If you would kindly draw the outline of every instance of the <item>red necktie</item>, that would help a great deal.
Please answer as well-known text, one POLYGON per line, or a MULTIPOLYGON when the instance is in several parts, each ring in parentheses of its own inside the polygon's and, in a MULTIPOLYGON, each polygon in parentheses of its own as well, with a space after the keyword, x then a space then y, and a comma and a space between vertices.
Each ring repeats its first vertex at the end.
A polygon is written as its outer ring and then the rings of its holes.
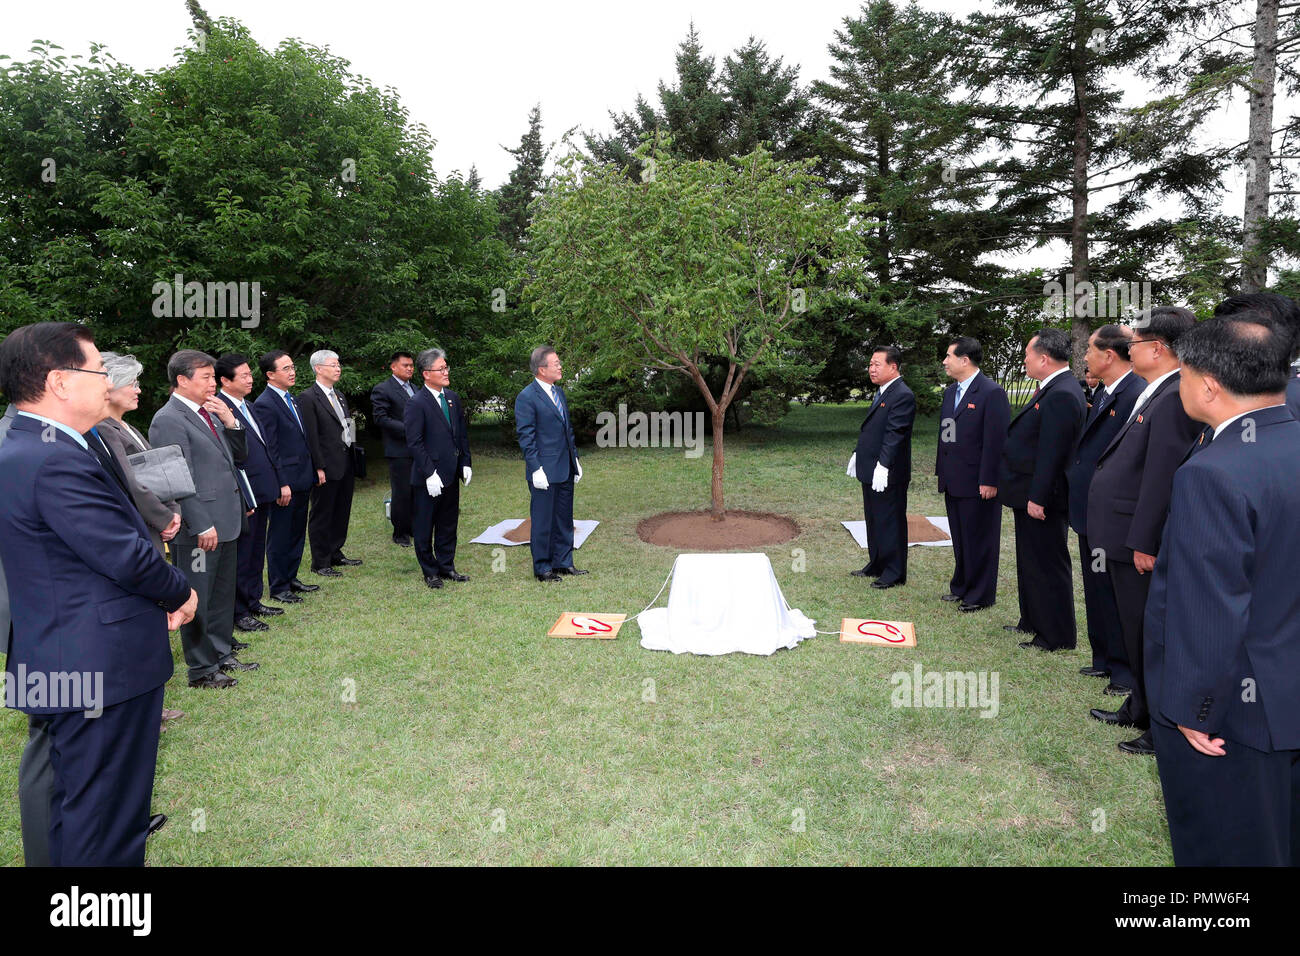
POLYGON ((220 437, 214 425, 210 415, 206 408, 200 407, 198 410, 201 416, 212 432, 215 438, 220 442, 220 437))

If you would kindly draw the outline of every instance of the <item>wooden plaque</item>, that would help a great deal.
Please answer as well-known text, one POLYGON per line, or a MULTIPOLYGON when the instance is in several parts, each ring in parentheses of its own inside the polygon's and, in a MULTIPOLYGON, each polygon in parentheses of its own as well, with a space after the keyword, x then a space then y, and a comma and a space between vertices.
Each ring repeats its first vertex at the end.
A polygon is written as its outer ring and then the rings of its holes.
POLYGON ((575 638, 614 639, 626 618, 626 614, 598 614, 578 612, 564 612, 548 632, 548 637, 575 638))
POLYGON ((840 642, 899 647, 916 647, 916 637, 913 622, 907 622, 844 618, 841 625, 840 642))

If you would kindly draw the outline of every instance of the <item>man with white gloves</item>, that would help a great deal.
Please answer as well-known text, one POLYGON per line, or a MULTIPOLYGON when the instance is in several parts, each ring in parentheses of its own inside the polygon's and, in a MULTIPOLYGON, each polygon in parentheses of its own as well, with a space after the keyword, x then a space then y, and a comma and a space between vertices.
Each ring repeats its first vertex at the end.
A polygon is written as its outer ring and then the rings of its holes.
POLYGON ((868 369, 870 377, 877 390, 860 430, 857 447, 848 464, 847 474, 862 483, 869 556, 869 562, 864 568, 850 572, 855 577, 876 577, 872 588, 885 589, 906 583, 907 547, 906 494, 911 475, 911 436, 916 410, 915 396, 900 376, 901 352, 896 346, 882 346, 873 352, 868 369))
POLYGON ((408 403, 403 417, 408 445, 413 459, 411 480, 414 502, 412 522, 414 549, 428 587, 441 589, 443 578, 464 583, 469 576, 456 572, 454 564, 459 510, 459 480, 467 487, 473 479, 466 418, 461 397, 449 388, 449 363, 442 349, 432 348, 418 353, 416 364, 425 386, 408 403))
POLYGON ((544 345, 535 349, 530 358, 530 368, 536 378, 517 395, 514 407, 517 437, 525 458, 526 476, 530 489, 531 547, 534 574, 538 581, 553 582, 561 580, 561 576, 587 574, 586 570, 573 567, 573 505, 574 485, 582 476, 567 401, 558 383, 562 376, 562 365, 554 348, 544 345))

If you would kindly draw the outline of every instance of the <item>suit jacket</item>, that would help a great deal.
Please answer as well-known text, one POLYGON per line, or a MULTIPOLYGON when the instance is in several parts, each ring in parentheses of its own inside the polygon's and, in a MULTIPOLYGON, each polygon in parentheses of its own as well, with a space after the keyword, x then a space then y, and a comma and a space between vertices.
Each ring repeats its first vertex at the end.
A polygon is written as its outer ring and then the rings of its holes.
POLYGON ((954 382, 945 388, 941 408, 941 421, 936 458, 935 473, 938 477, 938 491, 957 497, 979 497, 979 485, 997 486, 1002 452, 1010 419, 1009 403, 1004 389, 978 370, 967 386, 960 408, 954 408, 958 385, 954 382))
POLYGON ((1001 504, 1014 508, 1025 508, 1030 501, 1050 510, 1065 511, 1068 506, 1068 493, 1065 472, 1074 446, 1086 416, 1086 402, 1077 380, 1067 369, 1038 390, 1036 396, 1011 421, 1004 446, 998 483, 998 499, 1001 504))
MULTIPOLYGON (((123 424, 114 418, 110 417, 98 423, 97 428, 127 479, 129 491, 136 507, 150 532, 150 538, 161 553, 164 549, 160 533, 170 525, 174 515, 183 511, 176 501, 164 501, 137 480, 126 456, 139 452, 139 446, 123 424)), ((152 447, 145 440, 145 448, 152 447)))
POLYGON ((1148 383, 1134 372, 1129 372, 1116 386, 1113 395, 1107 396, 1103 387, 1098 388, 1075 446, 1067 472, 1070 528, 1079 534, 1087 535, 1088 489, 1101 454, 1125 425, 1135 402, 1148 383))
POLYGON ((558 385, 552 385, 563 411, 563 415, 535 379, 520 392, 515 401, 515 414, 517 438, 525 459, 526 479, 531 480, 531 475, 541 467, 551 484, 568 480, 577 461, 576 444, 564 392, 558 385))
MULTIPOLYGON (((0 646, 4 646, 7 654, 9 628, 11 619, 9 601, 3 563, 4 559, 0 558, 0 646)), ((0 419, 0 448, 3 447, 8 432, 17 412, 16 407, 11 404, 6 407, 4 414, 0 419)))
MULTIPOLYGON (((410 399, 395 377, 390 376, 374 386, 371 393, 373 419, 382 432, 385 458, 402 458, 413 457, 408 445, 405 422, 405 412, 410 399)), ((413 378, 409 384, 417 396, 426 389, 413 378)))
MULTIPOLYGON (((53 430, 54 441, 41 440, 46 425, 21 415, 14 420, 0 455, 0 555, 20 584, 10 594, 14 630, 6 669, 14 673, 22 665, 28 673, 90 672, 103 674, 102 706, 112 706, 164 685, 173 670, 165 614, 182 606, 190 595, 189 583, 150 543, 146 528, 133 504, 94 457, 61 430, 53 430)), ((25 706, 18 708, 31 715, 81 711, 66 700, 59 706, 25 706)))
POLYGON ((156 446, 175 444, 179 446, 194 480, 196 494, 180 501, 184 530, 189 535, 196 535, 214 527, 221 542, 237 539, 245 523, 245 494, 240 490, 238 468, 246 458, 246 429, 226 429, 215 415, 211 417, 217 433, 215 437, 202 418, 173 395, 155 414, 149 430, 149 441, 156 446))
POLYGON ((900 377, 892 381, 883 393, 878 390, 860 428, 856 450, 856 470, 859 481, 867 484, 871 482, 875 464, 879 463, 890 471, 889 486, 909 483, 911 474, 911 436, 916 410, 915 395, 900 377))
POLYGON ((1164 380, 1138 413, 1122 427, 1100 456, 1088 490, 1087 526, 1090 546, 1102 548, 1107 559, 1131 563, 1133 550, 1157 555, 1168 511, 1173 476, 1202 427, 1186 415, 1179 394, 1179 372, 1164 380))
POLYGON ((407 402, 403 427, 413 460, 411 480, 418 493, 424 491, 425 481, 437 471, 444 486, 451 486, 459 479, 463 465, 472 467, 468 438, 467 422, 462 401, 457 393, 448 388, 444 390, 451 419, 449 423, 440 405, 428 388, 422 387, 415 398, 407 402))
POLYGON ((254 419, 258 429, 251 428, 248 421, 228 396, 218 390, 218 396, 231 410, 245 435, 246 457, 241 466, 258 507, 278 500, 281 484, 278 471, 272 461, 264 436, 260 419, 255 413, 251 402, 245 399, 244 408, 254 419))
POLYGON ((1300 421, 1300 376, 1292 375, 1288 380, 1286 390, 1286 403, 1288 408, 1292 415, 1296 420, 1300 421))
POLYGON ((316 477, 304 428, 298 423, 302 413, 296 419, 288 405, 272 387, 266 387, 253 404, 258 423, 261 428, 270 461, 275 470, 279 486, 289 486, 292 492, 307 492, 316 484, 316 477))
MULTIPOLYGON (((315 383, 296 397, 314 469, 324 471, 327 480, 338 480, 344 478, 352 453, 351 449, 343 440, 344 426, 325 392, 319 385, 315 383)), ((346 418, 349 410, 346 400, 337 387, 334 391, 346 418)))
POLYGON ((1254 424, 1254 441, 1242 441, 1240 421, 1229 424, 1221 435, 1174 474, 1169 517, 1155 567, 1145 618, 1145 679, 1152 712, 1171 722, 1227 738, 1261 750, 1300 750, 1300 591, 1295 584, 1295 568, 1300 565, 1300 540, 1295 533, 1295 516, 1300 513, 1300 426, 1284 406, 1249 412, 1254 424))

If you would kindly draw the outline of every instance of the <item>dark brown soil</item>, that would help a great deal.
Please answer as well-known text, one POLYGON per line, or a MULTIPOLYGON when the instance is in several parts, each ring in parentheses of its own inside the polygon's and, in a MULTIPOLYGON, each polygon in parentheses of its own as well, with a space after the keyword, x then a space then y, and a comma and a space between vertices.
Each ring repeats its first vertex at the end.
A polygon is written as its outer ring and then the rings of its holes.
POLYGON ((728 510, 722 521, 714 521, 709 511, 661 513, 639 521, 637 532, 639 539, 655 545, 695 551, 719 551, 761 547, 789 541, 801 533, 800 527, 790 518, 770 513, 728 510))
POLYGON ((950 540, 950 536, 929 522, 925 516, 908 513, 906 517, 909 543, 941 541, 950 540))

